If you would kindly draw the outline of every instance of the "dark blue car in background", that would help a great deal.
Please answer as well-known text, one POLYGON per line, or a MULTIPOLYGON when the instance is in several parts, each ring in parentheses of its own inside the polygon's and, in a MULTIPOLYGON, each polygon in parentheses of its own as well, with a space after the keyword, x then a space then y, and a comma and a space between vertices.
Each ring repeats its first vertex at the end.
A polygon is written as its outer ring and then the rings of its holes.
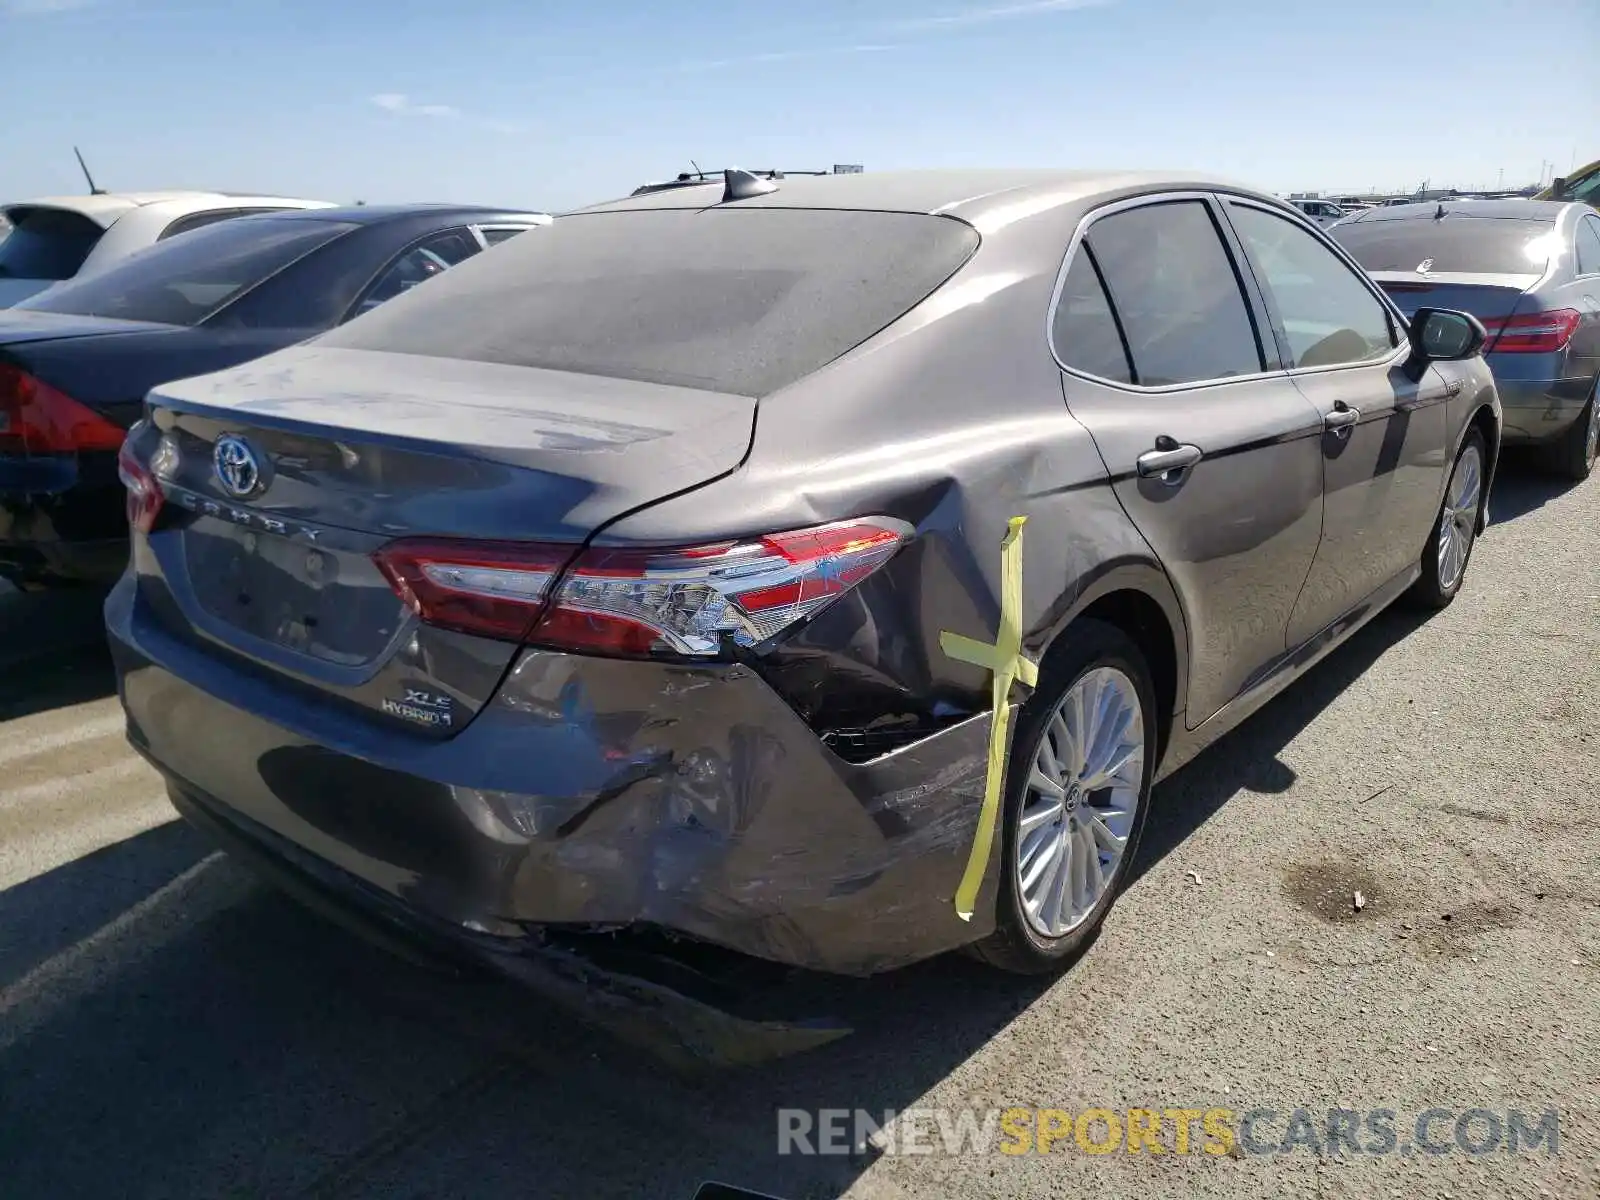
POLYGON ((68 281, 0 313, 0 577, 24 588, 66 582, 112 583, 127 561, 127 527, 116 459, 126 430, 140 417, 146 392, 155 385, 240 364, 331 329, 502 240, 551 220, 544 214, 468 206, 412 205, 320 209, 235 218, 168 239, 92 275, 68 281))

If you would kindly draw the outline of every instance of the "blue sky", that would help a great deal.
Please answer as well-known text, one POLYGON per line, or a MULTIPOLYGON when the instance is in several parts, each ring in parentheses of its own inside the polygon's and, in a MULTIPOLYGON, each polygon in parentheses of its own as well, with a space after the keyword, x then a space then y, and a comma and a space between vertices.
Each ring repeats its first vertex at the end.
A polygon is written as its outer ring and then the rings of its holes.
POLYGON ((1600 2, 1541 0, 1523 17, 1509 0, 964 0, 474 0, 0 0, 0 199, 83 189, 70 149, 79 144, 104 188, 215 187, 375 202, 430 198, 562 209, 617 195, 688 165, 808 168, 853 161, 870 169, 951 165, 1195 167, 1240 177, 1272 190, 1485 185, 1531 183, 1546 159, 1562 171, 1600 156, 1600 2))

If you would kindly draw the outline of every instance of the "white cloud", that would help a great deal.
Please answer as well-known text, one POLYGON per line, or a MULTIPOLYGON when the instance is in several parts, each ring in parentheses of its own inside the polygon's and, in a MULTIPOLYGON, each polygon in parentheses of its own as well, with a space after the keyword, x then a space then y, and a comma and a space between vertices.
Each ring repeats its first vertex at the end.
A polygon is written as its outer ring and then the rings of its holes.
POLYGON ((1114 0, 1021 0, 1017 2, 970 9, 945 15, 934 15, 892 23, 893 27, 904 30, 931 30, 969 27, 1002 21, 1099 6, 1114 2, 1114 0))
POLYGON ((401 93, 379 93, 369 97, 370 102, 379 108, 396 115, 430 117, 455 117, 460 115, 459 110, 449 105, 412 103, 408 95, 401 93))

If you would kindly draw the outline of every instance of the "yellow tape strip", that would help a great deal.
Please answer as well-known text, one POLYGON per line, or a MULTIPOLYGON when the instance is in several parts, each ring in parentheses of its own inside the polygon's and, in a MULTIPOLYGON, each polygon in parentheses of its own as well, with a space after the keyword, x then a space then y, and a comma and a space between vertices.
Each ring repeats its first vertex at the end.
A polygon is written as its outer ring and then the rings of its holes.
POLYGON ((997 640, 992 646, 951 632, 940 632, 940 646, 949 657, 991 670, 993 710, 984 797, 972 848, 955 897, 956 913, 963 921, 971 919, 983 878, 998 819, 1005 772, 1010 716, 1009 696, 1015 679, 1031 687, 1037 686, 1038 666, 1021 654, 1022 586, 1022 530, 1026 516, 1011 517, 1001 548, 1001 611, 997 640))

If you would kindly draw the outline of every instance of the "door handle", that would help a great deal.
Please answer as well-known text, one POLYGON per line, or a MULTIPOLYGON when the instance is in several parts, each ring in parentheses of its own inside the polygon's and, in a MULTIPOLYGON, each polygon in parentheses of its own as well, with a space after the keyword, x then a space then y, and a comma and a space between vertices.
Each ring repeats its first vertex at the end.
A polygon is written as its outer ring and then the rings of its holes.
POLYGON ((1339 432, 1342 436, 1360 420, 1360 411, 1347 405, 1342 401, 1336 403, 1334 410, 1324 414, 1324 425, 1326 430, 1339 432))
POLYGON ((1136 472, 1141 478, 1162 477, 1163 482, 1177 484, 1180 474, 1201 461, 1203 453, 1199 447, 1191 444, 1177 445, 1171 443, 1171 439, 1163 438, 1160 442, 1167 443, 1160 448, 1145 452, 1136 459, 1136 472))

